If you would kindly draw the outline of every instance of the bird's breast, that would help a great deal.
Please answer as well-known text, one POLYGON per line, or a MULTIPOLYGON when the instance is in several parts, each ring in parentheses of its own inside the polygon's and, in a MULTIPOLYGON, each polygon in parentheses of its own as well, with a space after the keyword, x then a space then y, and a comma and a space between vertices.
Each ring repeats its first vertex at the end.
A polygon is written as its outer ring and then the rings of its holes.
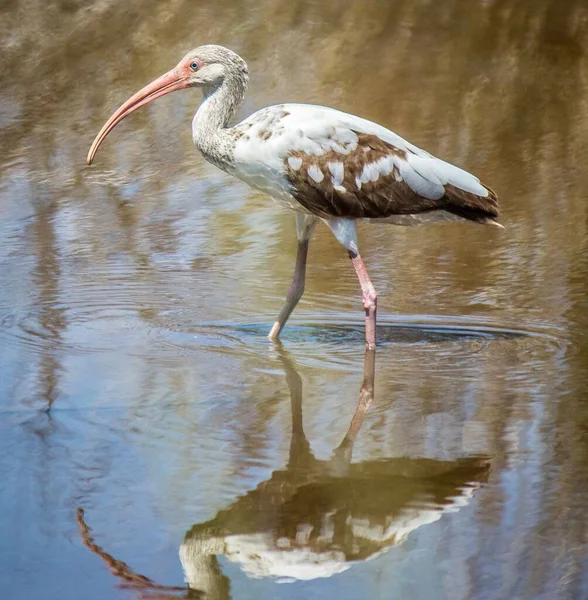
POLYGON ((277 202, 287 208, 298 211, 309 212, 292 196, 292 188, 285 176, 281 173, 277 173, 272 169, 264 165, 240 165, 237 163, 232 174, 248 184, 249 186, 270 196, 277 202))
POLYGON ((246 135, 236 141, 231 168, 232 174, 245 182, 253 188, 269 195, 278 203, 288 208, 298 211, 308 212, 296 199, 293 194, 294 190, 286 174, 284 163, 281 157, 281 148, 276 147, 275 139, 270 140, 262 139, 258 136, 253 137, 246 135))

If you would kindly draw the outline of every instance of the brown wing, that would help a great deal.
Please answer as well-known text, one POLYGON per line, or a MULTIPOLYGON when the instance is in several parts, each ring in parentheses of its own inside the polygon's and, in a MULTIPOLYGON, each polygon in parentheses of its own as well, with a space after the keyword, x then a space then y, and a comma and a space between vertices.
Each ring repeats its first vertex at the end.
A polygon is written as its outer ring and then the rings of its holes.
MULTIPOLYGON (((294 189, 294 196, 307 210, 320 217, 383 218, 399 215, 421 214, 431 211, 443 210, 469 220, 481 223, 493 222, 498 216, 498 204, 496 194, 472 176, 451 165, 424 153, 420 156, 385 142, 376 135, 355 132, 358 138, 357 146, 346 154, 330 149, 319 155, 296 151, 291 152, 286 158, 285 164, 288 178, 294 189), (471 179, 470 188, 475 187, 480 193, 458 187, 451 182, 451 173, 458 173, 457 182, 466 177, 471 179)), ((466 178, 464 188, 469 186, 466 178)))

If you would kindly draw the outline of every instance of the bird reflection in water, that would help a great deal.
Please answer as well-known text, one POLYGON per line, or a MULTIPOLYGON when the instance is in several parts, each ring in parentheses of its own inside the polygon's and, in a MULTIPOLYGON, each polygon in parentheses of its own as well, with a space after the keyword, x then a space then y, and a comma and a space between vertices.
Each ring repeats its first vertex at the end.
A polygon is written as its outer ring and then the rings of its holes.
POLYGON ((304 432, 302 414, 302 381, 290 358, 280 349, 279 357, 283 365, 291 398, 292 430, 288 464, 207 522, 194 525, 186 534, 179 552, 188 588, 164 586, 136 573, 95 544, 81 509, 77 512, 81 535, 85 545, 104 560, 114 575, 122 580, 121 587, 138 591, 141 597, 157 598, 202 597, 218 600, 230 598, 230 582, 222 572, 218 560, 221 555, 236 563, 250 577, 269 577, 279 581, 309 580, 331 576, 349 569, 356 562, 368 560, 403 542, 412 531, 466 505, 477 488, 488 479, 490 464, 488 457, 476 456, 447 461, 422 458, 391 458, 352 462, 352 449, 374 395, 375 351, 366 349, 363 380, 357 407, 344 438, 329 460, 316 460, 304 432))

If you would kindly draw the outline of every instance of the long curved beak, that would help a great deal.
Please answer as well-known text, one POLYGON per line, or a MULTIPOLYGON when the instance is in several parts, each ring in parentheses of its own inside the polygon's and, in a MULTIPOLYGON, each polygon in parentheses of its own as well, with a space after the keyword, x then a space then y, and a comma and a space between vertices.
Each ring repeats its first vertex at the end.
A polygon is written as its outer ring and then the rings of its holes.
POLYGON ((116 110, 104 125, 94 140, 89 151, 87 158, 87 165, 91 164, 99 147, 111 130, 122 120, 137 109, 154 100, 173 91, 190 87, 188 76, 177 67, 150 83, 130 98, 116 110))

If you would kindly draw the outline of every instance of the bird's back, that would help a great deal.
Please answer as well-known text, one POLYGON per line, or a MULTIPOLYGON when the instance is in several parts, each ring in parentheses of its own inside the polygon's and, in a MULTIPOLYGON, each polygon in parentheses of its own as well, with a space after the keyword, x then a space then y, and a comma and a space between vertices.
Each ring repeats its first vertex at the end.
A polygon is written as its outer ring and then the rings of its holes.
POLYGON ((336 217, 387 220, 401 224, 415 224, 443 212, 447 217, 494 224, 498 214, 497 198, 494 192, 482 184, 475 176, 420 149, 384 127, 370 121, 326 107, 295 104, 282 104, 260 110, 229 131, 234 138, 235 174, 249 183, 297 209, 301 209, 323 218, 336 217))

